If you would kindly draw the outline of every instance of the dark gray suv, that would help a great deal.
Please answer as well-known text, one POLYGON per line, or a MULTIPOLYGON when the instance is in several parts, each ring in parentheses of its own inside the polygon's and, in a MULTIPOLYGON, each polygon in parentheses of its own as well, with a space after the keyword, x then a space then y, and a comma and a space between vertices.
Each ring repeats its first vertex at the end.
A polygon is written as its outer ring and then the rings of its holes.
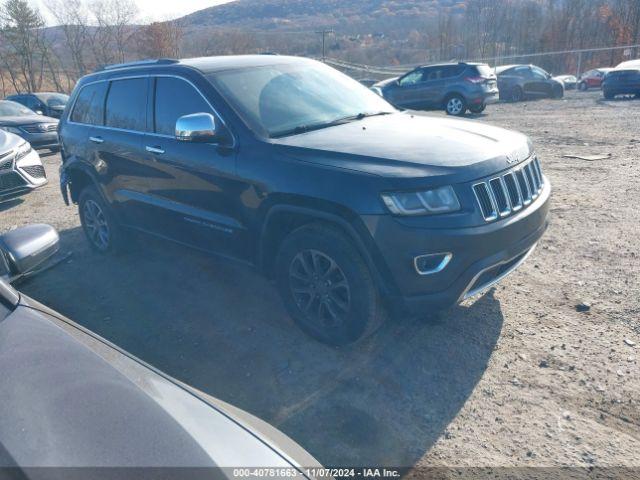
POLYGON ((492 103, 498 100, 498 90, 496 77, 493 71, 487 64, 473 63, 449 63, 419 67, 400 77, 385 80, 374 85, 372 89, 395 106, 412 109, 444 109, 449 115, 462 116, 468 110, 474 113, 481 113, 488 103, 492 103))
POLYGON ((81 222, 91 246, 100 253, 129 247, 128 230, 145 232, 252 265, 274 279, 292 317, 313 337, 331 344, 346 344, 375 329, 382 318, 382 305, 422 314, 454 304, 489 288, 524 261, 546 229, 550 187, 529 140, 524 135, 475 122, 422 116, 400 111, 356 81, 317 61, 295 57, 259 55, 152 61, 110 67, 80 79, 59 124, 62 147, 61 187, 65 200, 78 203, 81 222))

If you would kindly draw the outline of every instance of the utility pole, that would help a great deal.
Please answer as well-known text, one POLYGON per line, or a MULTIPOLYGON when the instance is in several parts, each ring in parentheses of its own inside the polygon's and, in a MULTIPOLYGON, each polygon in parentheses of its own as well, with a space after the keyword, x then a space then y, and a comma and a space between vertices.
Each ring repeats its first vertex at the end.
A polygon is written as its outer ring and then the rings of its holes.
POLYGON ((322 60, 324 63, 325 59, 325 38, 327 34, 331 34, 335 33, 333 29, 324 29, 320 31, 316 31, 315 33, 323 35, 322 36, 322 60))

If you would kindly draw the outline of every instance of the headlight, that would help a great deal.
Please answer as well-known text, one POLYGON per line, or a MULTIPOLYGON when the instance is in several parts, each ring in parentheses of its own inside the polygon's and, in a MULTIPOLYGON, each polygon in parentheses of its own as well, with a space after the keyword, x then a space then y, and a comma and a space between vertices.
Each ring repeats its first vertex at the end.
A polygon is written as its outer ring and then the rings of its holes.
POLYGON ((393 214, 400 215, 422 215, 446 213, 454 212, 460 210, 460 204, 454 190, 450 185, 438 188, 421 192, 389 193, 382 194, 382 198, 386 206, 393 214))
POLYGON ((30 144, 27 142, 25 142, 18 147, 16 151, 15 159, 16 161, 24 157, 31 152, 32 148, 30 144))
POLYGON ((0 126, 0 129, 8 132, 20 135, 22 133, 21 130, 15 127, 7 126, 0 126))

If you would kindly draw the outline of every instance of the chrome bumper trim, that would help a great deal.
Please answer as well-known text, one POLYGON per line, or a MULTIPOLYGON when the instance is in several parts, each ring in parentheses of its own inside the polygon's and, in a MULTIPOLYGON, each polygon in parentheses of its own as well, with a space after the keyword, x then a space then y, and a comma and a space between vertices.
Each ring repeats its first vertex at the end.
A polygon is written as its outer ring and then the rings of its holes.
POLYGON ((507 263, 513 259, 506 260, 493 265, 484 269, 474 276, 461 296, 459 302, 467 299, 483 292, 495 285, 518 268, 521 264, 525 262, 535 249, 538 243, 534 244, 520 260, 510 268, 488 283, 470 290, 479 277, 486 272, 503 264, 507 263))

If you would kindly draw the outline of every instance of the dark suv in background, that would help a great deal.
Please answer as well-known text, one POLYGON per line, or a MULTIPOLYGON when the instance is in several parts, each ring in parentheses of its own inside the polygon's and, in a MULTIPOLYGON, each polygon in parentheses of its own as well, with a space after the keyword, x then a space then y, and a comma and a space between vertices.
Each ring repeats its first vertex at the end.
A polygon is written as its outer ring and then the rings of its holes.
POLYGON ((640 59, 623 62, 610 71, 604 78, 602 85, 603 95, 605 99, 612 99, 619 95, 635 95, 636 98, 640 98, 640 59))
POLYGON ((498 91, 496 77, 493 71, 487 64, 475 63, 446 63, 419 67, 400 77, 387 79, 374 85, 372 89, 396 107, 419 110, 424 109, 444 109, 449 115, 462 116, 468 110, 474 113, 481 113, 488 103, 492 103, 498 100, 498 91))
POLYGON ((564 95, 564 85, 562 81, 555 79, 547 72, 541 68, 534 65, 507 65, 494 68, 498 79, 498 85, 501 99, 516 102, 527 99, 548 98, 561 99, 564 95))
POLYGON ((419 116, 399 111, 361 84, 320 62, 295 57, 255 55, 155 61, 113 66, 80 79, 59 125, 62 148, 61 187, 66 202, 78 202, 81 223, 92 248, 103 253, 128 247, 127 229, 141 231, 250 264, 275 280, 289 313, 304 330, 321 341, 333 344, 349 343, 375 328, 383 317, 383 305, 423 315, 454 304, 487 289, 517 267, 533 249, 546 228, 550 187, 529 140, 521 134, 474 122, 419 116))
POLYGON ((54 118, 60 118, 69 99, 69 96, 63 93, 51 92, 38 92, 34 93, 15 94, 6 97, 6 100, 10 100, 21 104, 25 106, 39 114, 54 118))

